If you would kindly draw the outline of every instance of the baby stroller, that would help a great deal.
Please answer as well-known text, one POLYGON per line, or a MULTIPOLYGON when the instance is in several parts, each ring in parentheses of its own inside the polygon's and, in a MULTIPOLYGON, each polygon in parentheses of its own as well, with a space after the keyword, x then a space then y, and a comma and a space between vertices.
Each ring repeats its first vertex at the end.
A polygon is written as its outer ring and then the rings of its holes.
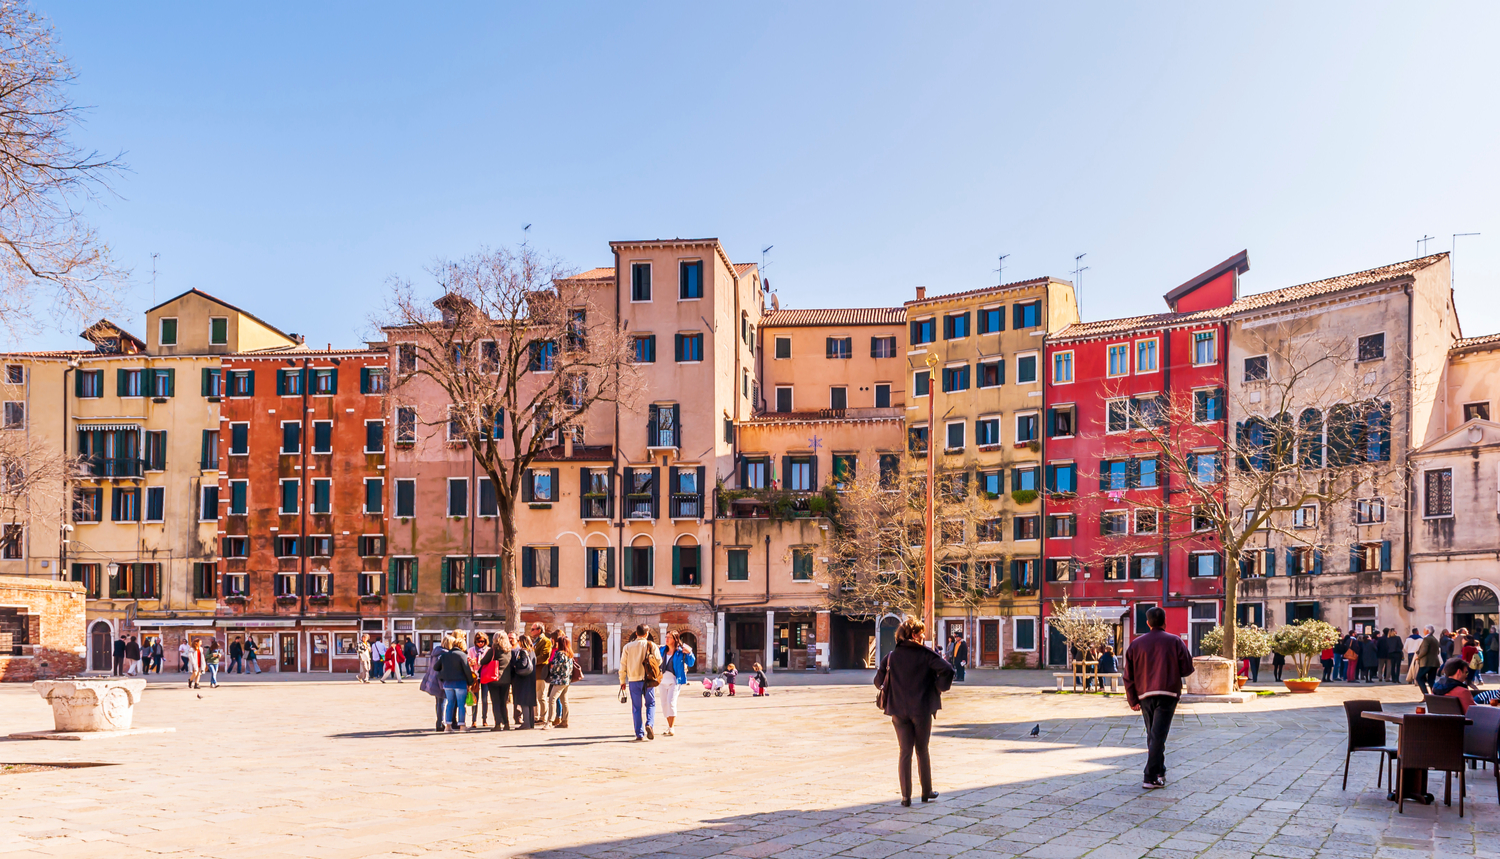
POLYGON ((725 680, 721 677, 705 678, 702 680, 704 697, 724 695, 726 685, 725 680))

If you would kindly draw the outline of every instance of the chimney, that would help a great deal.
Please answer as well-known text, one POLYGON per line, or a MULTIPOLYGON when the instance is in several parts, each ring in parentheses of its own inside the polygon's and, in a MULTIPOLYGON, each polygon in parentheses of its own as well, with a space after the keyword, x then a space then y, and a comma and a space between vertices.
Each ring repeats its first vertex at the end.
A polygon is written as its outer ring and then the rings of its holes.
POLYGON ((926 286, 917 286, 915 292, 916 290, 916 300, 920 301, 925 299, 926 291, 926 286))
POLYGON ((564 445, 564 458, 571 460, 574 455, 574 444, 572 434, 565 432, 563 437, 564 445))

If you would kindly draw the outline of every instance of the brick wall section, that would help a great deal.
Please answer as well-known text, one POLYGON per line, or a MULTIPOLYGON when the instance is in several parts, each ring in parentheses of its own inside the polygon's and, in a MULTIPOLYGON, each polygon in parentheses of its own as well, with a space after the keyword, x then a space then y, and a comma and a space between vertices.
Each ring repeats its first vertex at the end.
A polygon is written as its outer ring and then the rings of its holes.
POLYGON ((29 642, 22 646, 22 655, 0 654, 0 681, 26 682, 80 673, 85 670, 85 593, 82 584, 23 577, 0 577, 0 608, 19 609, 26 614, 29 642))

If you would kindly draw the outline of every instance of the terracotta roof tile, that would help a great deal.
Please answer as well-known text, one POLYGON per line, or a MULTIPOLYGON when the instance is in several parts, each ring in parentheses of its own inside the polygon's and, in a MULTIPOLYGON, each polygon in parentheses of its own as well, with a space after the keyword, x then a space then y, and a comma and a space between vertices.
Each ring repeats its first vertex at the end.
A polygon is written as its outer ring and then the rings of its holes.
POLYGON ((907 317, 904 307, 887 308, 796 309, 786 308, 771 311, 763 316, 760 323, 762 329, 770 327, 802 327, 852 325, 903 325, 907 317))
POLYGON ((1380 283, 1411 275, 1446 258, 1447 252, 1424 257, 1276 290, 1241 297, 1227 308, 1235 313, 1260 309, 1380 283))
POLYGON ((758 267, 758 264, 754 263, 735 263, 734 267, 736 274, 743 274, 758 267))
POLYGON ((569 280, 594 280, 613 279, 615 275, 615 267, 598 267, 580 273, 567 278, 569 280))
MULTIPOLYGON (((919 300, 906 301, 906 306, 910 306, 969 297, 990 293, 996 293, 1012 289, 1044 284, 1055 279, 1046 276, 1026 280, 993 286, 958 292, 939 295, 931 295, 919 300)), ((1056 281, 1060 283, 1069 283, 1065 281, 1056 281)))
POLYGON ((1050 341, 1076 339, 1103 336, 1131 331, 1160 328, 1165 326, 1213 320, 1226 315, 1227 307, 1189 313, 1164 313, 1091 322, 1074 323, 1062 329, 1050 337, 1050 341))
POLYGON ((1472 349, 1477 350, 1483 347, 1494 348, 1500 348, 1500 333, 1457 339, 1450 348, 1450 352, 1466 351, 1472 349))

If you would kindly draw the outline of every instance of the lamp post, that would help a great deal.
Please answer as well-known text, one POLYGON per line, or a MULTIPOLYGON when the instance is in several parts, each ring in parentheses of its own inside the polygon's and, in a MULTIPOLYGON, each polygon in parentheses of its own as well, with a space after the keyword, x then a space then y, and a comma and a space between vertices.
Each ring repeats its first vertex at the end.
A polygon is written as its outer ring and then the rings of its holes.
POLYGON ((934 561, 936 549, 934 527, 935 505, 935 408, 936 376, 939 360, 935 354, 929 353, 924 360, 929 370, 928 381, 928 437, 926 447, 926 502, 924 522, 925 530, 924 612, 923 617, 929 636, 936 637, 935 614, 935 574, 934 561))

